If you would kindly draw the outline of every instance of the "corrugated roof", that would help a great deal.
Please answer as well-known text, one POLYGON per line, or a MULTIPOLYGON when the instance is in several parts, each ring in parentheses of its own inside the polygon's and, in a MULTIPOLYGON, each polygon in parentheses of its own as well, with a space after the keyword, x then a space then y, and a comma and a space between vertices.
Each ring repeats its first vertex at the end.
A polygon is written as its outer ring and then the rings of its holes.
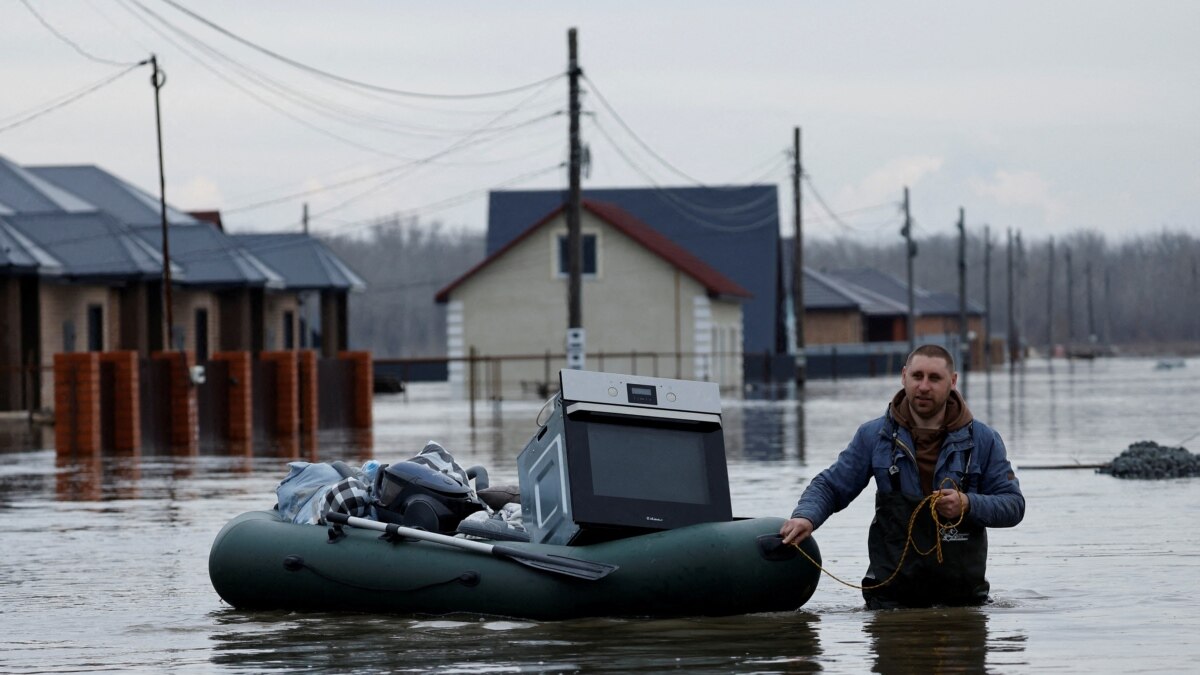
MULTIPOLYGON (((583 191, 583 198, 616 205, 751 294, 743 304, 744 345, 747 352, 775 349, 777 322, 782 322, 782 316, 777 316, 778 202, 776 187, 772 185, 747 186, 589 189, 583 191)), ((527 191, 493 191, 489 197, 487 253, 494 254, 548 212, 561 207, 566 201, 566 192, 561 190, 531 190, 527 191)))
POLYGON ((366 288, 365 281, 346 265, 319 239, 303 233, 231 234, 233 239, 256 256, 263 260, 281 275, 287 288, 295 290, 318 290, 335 289, 360 291, 366 288))
MULTIPOLYGON (((186 273, 185 285, 214 287, 241 286, 280 288, 285 287, 284 278, 270 266, 248 251, 235 239, 227 235, 210 223, 199 223, 194 225, 171 225, 168 231, 171 261, 182 266, 186 273)), ((133 227, 136 234, 157 251, 161 252, 162 234, 161 225, 133 227)))
POLYGON ((68 212, 93 211, 96 207, 4 158, 0 155, 0 213, 17 213, 68 212))
MULTIPOLYGON (((824 275, 834 280, 843 292, 859 299, 863 313, 877 315, 908 314, 907 284, 900 279, 872 268, 850 268, 852 269, 823 270, 824 275)), ((959 303, 957 294, 934 292, 914 286, 914 309, 919 316, 958 315, 959 303)), ((968 300, 967 311, 971 314, 983 314, 983 309, 978 303, 968 300)))
MULTIPOLYGON (((111 214, 124 223, 136 226, 161 224, 161 206, 157 195, 152 195, 93 165, 78 165, 74 166, 44 166, 26 167, 29 172, 92 204, 96 208, 111 214)), ((167 218, 169 223, 193 225, 200 222, 186 213, 168 205, 167 218)))
POLYGON ((8 224, 2 215, 0 215, 0 269, 8 273, 37 273, 40 268, 46 268, 45 273, 54 273, 61 272, 61 267, 55 259, 22 234, 14 227, 8 224))
MULTIPOLYGON (((712 295, 748 298, 752 295, 745 289, 618 206, 592 199, 583 199, 581 206, 665 261, 692 277, 712 295)), ((445 302, 453 290, 561 214, 565 210, 565 205, 560 205, 534 223, 516 237, 438 292, 435 297, 438 302, 445 302)))
MULTIPOLYGON (((81 279, 150 279, 160 277, 162 270, 162 259, 158 252, 138 237, 128 228, 107 213, 94 211, 79 213, 14 214, 3 217, 6 222, 59 264, 58 272, 65 277, 81 279)), ((176 265, 172 263, 172 276, 183 282, 187 275, 176 265)), ((43 273, 56 273, 55 269, 46 269, 43 273)))

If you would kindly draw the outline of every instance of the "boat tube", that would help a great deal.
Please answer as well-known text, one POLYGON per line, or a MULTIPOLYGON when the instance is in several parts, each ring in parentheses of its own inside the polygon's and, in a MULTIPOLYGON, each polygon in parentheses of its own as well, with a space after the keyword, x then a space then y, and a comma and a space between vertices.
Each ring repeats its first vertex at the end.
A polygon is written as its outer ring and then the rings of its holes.
MULTIPOLYGON (((546 620, 604 616, 712 616, 796 610, 811 598, 819 580, 819 568, 793 547, 783 547, 778 536, 782 518, 759 518, 705 523, 582 546, 501 542, 506 549, 613 565, 617 569, 598 579, 582 579, 524 565, 514 560, 427 541, 420 541, 358 529, 287 523, 273 511, 255 511, 236 516, 218 534, 209 555, 209 576, 220 597, 237 609, 343 611, 438 615, 464 613, 546 620)), ((811 536, 801 546, 819 565, 820 551, 811 536)))

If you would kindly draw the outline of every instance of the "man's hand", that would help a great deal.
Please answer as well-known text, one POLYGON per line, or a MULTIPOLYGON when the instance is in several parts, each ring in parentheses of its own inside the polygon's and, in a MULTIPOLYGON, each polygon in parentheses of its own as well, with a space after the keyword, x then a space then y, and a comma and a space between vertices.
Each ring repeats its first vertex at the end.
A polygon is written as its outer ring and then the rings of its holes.
POLYGON ((937 499, 936 508, 939 515, 943 518, 952 521, 958 520, 969 508, 969 498, 967 494, 954 489, 942 489, 938 491, 941 496, 937 499))
POLYGON ((780 533, 783 538, 783 544, 788 545, 801 542, 811 534, 814 528, 813 523, 807 518, 798 517, 787 520, 781 528, 780 533))

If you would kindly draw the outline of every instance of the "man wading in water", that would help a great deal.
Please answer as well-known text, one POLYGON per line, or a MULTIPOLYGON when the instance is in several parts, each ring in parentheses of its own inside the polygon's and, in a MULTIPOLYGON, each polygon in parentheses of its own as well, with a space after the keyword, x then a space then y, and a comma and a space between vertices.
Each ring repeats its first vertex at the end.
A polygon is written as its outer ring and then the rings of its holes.
POLYGON ((833 513, 844 509, 874 478, 877 486, 875 513, 868 535, 870 565, 862 583, 868 609, 941 605, 977 605, 988 601, 989 585, 985 577, 987 549, 986 527, 1013 527, 1023 519, 1025 502, 999 433, 975 419, 955 387, 957 379, 952 355, 939 345, 923 345, 910 354, 902 371, 903 389, 895 395, 885 415, 863 424, 833 465, 816 476, 806 488, 790 518, 779 530, 785 544, 795 544, 807 537, 833 513), (912 549, 905 553, 913 514, 912 549), (935 498, 936 524, 927 502, 935 498))

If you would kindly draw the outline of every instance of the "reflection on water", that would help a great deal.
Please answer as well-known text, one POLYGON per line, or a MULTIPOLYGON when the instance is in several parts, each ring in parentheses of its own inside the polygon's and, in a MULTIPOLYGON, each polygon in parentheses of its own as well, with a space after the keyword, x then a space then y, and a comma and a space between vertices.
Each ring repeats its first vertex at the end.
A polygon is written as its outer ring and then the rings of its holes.
POLYGON ((345 616, 326 614, 245 613, 223 611, 215 613, 213 664, 223 666, 285 670, 363 671, 367 670, 451 673, 508 672, 673 672, 696 673, 775 672, 821 672, 820 617, 807 612, 706 619, 635 620, 620 619, 588 619, 557 622, 537 622, 468 616, 407 619, 364 614, 347 621, 345 616))
POLYGON ((870 637, 874 660, 873 672, 889 674, 965 672, 976 673, 985 671, 989 650, 986 613, 974 608, 935 608, 920 609, 885 610, 872 612, 864 624, 864 630, 870 637))
MULTIPOLYGON (((376 399, 373 431, 367 434, 324 432, 313 442, 204 446, 184 452, 58 454, 52 450, 53 428, 0 421, 0 594, 0 623, 5 637, 0 672, 83 670, 526 672, 602 671, 611 672, 1010 672, 1147 670, 1189 673, 1200 663, 1199 622, 1186 582, 1198 569, 1200 542, 1193 535, 1199 479, 1134 483, 1079 470, 1025 471, 1020 477, 1029 502, 1026 520, 1018 528, 992 531, 988 573, 996 603, 978 609, 864 611, 860 594, 825 577, 803 612, 681 620, 598 620, 531 622, 475 617, 419 617, 237 612, 222 604, 207 580, 207 549, 226 520, 246 510, 269 508, 290 460, 400 461, 417 453, 429 439, 440 441, 462 464, 487 466, 494 484, 516 483, 516 456, 533 432, 540 401, 509 401, 477 411, 477 426, 470 427, 468 407, 434 385, 376 399)), ((1001 433, 1020 467, 1106 462, 1134 441, 1148 439, 1174 445, 1200 431, 1200 366, 1155 372, 1152 361, 1109 359, 1086 363, 1032 362, 1017 372, 973 373, 969 402, 975 412, 1001 433)), ((871 379, 810 382, 800 397, 787 395, 723 402, 733 511, 745 517, 787 515, 807 482, 834 459, 863 421, 881 413, 900 382, 896 375, 871 379)), ((831 572, 857 579, 867 567, 866 534, 872 511, 868 493, 826 523, 816 536, 831 572)))

